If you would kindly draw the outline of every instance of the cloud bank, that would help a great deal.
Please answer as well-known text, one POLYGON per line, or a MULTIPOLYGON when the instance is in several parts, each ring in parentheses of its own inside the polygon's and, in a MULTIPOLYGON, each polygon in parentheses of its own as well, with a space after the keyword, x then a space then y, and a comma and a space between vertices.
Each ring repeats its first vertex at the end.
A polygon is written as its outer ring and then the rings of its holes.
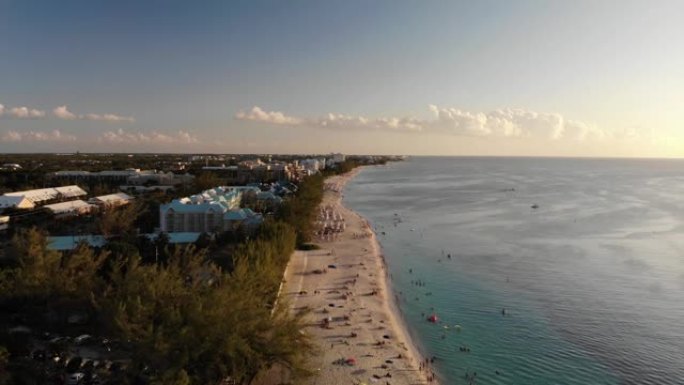
MULTIPOLYGON (((55 107, 52 111, 52 117, 63 120, 83 120, 96 121, 133 123, 135 119, 129 116, 122 116, 110 113, 102 114, 96 114, 92 113, 84 114, 76 114, 70 111, 66 105, 55 107)), ((0 105, 0 118, 4 117, 18 119, 38 119, 45 118, 49 115, 43 110, 21 106, 22 107, 16 107, 8 108, 1 104, 0 105)))
POLYGON ((4 105, 0 104, 0 117, 4 116, 12 118, 23 119, 33 119, 42 118, 46 115, 45 111, 34 109, 26 107, 15 107, 7 109, 4 105))
POLYGON ((98 139, 98 142, 104 143, 123 144, 138 144, 142 143, 157 144, 194 144, 199 142, 197 138, 191 134, 182 130, 172 134, 167 134, 154 131, 148 133, 131 131, 127 131, 122 129, 104 132, 98 139))
POLYGON ((70 111, 66 105, 62 105, 52 110, 54 116, 60 119, 65 120, 86 120, 95 121, 118 122, 125 122, 132 123, 136 120, 132 117, 128 116, 121 116, 113 114, 94 114, 92 113, 79 115, 74 113, 70 111))
POLYGON ((46 131, 35 131, 21 132, 12 130, 7 132, 0 137, 0 142, 33 142, 38 141, 45 142, 43 141, 58 142, 69 142, 76 141, 76 137, 72 135, 64 134, 58 130, 46 131))
POLYGON ((331 113, 319 118, 299 117, 291 116, 279 111, 268 111, 256 106, 247 112, 241 111, 235 115, 235 119, 259 122, 274 125, 296 127, 307 127, 346 130, 380 130, 394 132, 415 132, 447 134, 462 136, 499 137, 517 138, 542 138, 552 140, 564 139, 583 140, 590 138, 602 138, 608 135, 593 124, 567 119, 558 113, 543 113, 522 109, 507 108, 486 112, 470 112, 455 108, 442 108, 430 104, 431 119, 421 119, 410 117, 390 117, 372 118, 360 116, 351 116, 331 113))

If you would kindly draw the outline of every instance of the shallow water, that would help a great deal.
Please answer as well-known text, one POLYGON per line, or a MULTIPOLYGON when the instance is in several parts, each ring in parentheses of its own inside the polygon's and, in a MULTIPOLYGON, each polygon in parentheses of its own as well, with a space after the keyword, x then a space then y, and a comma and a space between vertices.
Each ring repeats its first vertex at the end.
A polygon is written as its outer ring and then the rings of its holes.
POLYGON ((664 160, 533 159, 529 158, 414 158, 408 161, 364 170, 345 188, 345 204, 371 221, 382 244, 400 306, 410 331, 428 356, 437 356, 437 368, 444 384, 466 384, 465 373, 477 372, 477 384, 684 384, 684 166, 684 161, 664 160), (443 323, 435 326, 424 319, 433 309, 443 323), (425 281, 425 286, 414 285, 417 280, 425 281), (458 351, 467 345, 471 352, 458 351))

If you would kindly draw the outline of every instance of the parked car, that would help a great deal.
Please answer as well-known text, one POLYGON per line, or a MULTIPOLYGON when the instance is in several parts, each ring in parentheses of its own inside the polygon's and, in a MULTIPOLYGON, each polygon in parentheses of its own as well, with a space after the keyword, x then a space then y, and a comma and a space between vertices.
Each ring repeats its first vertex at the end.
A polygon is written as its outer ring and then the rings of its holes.
POLYGON ((70 374, 65 383, 67 385, 79 385, 83 383, 83 380, 85 376, 85 374, 80 372, 70 374))
POLYGON ((84 334, 74 338, 74 342, 78 345, 82 345, 89 342, 93 339, 93 337, 87 334, 84 334))

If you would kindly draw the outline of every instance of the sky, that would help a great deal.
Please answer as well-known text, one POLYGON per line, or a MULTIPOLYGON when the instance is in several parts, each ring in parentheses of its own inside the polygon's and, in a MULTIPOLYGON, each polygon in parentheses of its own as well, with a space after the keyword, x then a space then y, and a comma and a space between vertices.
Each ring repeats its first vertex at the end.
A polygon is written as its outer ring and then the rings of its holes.
POLYGON ((560 0, 404 1, 400 0, 222 1, 67 1, 0 0, 0 152, 75 152, 321 153, 439 155, 646 157, 684 157, 684 2, 677 0, 560 0))

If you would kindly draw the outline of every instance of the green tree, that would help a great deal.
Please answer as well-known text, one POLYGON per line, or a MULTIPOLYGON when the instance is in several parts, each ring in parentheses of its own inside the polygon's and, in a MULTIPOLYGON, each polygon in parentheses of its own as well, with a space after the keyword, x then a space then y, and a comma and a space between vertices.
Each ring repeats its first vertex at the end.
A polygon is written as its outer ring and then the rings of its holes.
POLYGON ((115 236, 126 236, 131 235, 134 229, 134 224, 140 213, 144 211, 144 207, 138 202, 134 202, 123 207, 106 209, 98 219, 96 223, 99 232, 103 235, 108 237, 115 236))
POLYGON ((197 176, 194 180, 194 187, 197 192, 203 191, 215 187, 222 185, 223 183, 222 179, 218 177, 215 173, 209 172, 203 172, 197 176))

